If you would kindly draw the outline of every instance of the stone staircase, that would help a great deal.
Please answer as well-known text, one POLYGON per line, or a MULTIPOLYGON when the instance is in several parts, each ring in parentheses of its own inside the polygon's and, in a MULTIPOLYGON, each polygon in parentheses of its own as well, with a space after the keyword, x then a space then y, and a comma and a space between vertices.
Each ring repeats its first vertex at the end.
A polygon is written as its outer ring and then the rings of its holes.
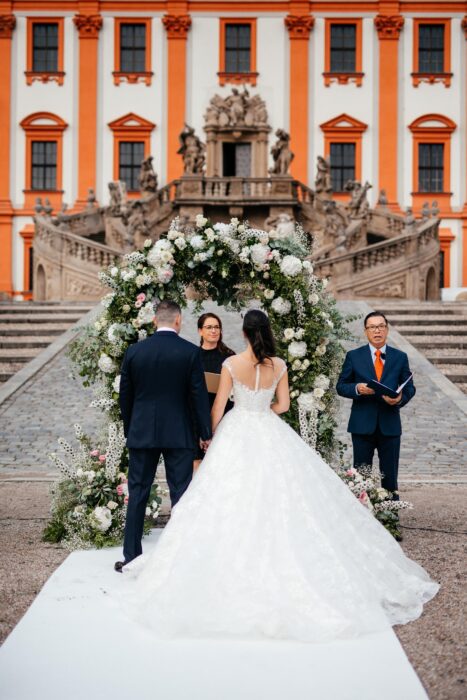
POLYGON ((467 394, 467 302, 450 302, 388 301, 374 300, 374 308, 382 311, 387 317, 389 321, 407 340, 424 354, 440 371, 463 391, 467 394))
POLYGON ((28 362, 54 341, 60 335, 78 321, 92 308, 92 304, 71 304, 27 302, 0 302, 0 383, 5 382, 28 362))

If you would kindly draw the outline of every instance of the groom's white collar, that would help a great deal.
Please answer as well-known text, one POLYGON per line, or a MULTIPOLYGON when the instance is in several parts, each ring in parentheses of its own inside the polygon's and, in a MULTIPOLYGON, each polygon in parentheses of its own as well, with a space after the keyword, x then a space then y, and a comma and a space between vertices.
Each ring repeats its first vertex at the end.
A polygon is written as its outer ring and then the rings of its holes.
POLYGON ((178 332, 173 328, 171 327, 158 327, 156 331, 157 332, 166 331, 170 331, 176 333, 178 332))

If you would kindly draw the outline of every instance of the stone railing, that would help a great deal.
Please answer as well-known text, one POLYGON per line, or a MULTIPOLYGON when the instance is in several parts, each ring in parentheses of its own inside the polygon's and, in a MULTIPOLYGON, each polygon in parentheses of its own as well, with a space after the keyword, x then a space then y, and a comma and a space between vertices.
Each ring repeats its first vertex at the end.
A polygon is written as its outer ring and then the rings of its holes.
POLYGON ((103 268, 107 267, 120 257, 121 252, 78 235, 61 230, 45 217, 36 217, 35 222, 34 253, 34 298, 39 301, 78 300, 98 300, 103 293, 98 278, 98 272, 103 268))
POLYGON ((59 213, 54 220, 61 229, 66 230, 79 236, 85 237, 100 233, 104 231, 104 223, 103 208, 93 207, 89 207, 79 212, 71 214, 59 213))
POLYGON ((355 251, 314 261, 314 268, 320 276, 330 277, 331 283, 330 287, 337 297, 345 298, 372 297, 416 298, 420 299, 438 298, 439 255, 438 220, 429 220, 418 225, 414 230, 355 251))
POLYGON ((291 202, 297 199, 292 178, 276 176, 270 177, 219 177, 187 176, 177 182, 176 200, 182 203, 196 201, 205 204, 215 203, 244 202, 263 200, 273 201, 277 200, 291 202))

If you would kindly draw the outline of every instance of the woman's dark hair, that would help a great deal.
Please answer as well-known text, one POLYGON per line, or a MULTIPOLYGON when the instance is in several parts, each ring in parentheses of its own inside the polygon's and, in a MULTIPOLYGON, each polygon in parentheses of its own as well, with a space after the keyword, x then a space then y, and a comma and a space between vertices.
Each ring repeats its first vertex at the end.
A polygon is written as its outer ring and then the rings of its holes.
POLYGON ((276 353, 275 342, 269 320, 266 314, 259 310, 250 310, 245 314, 243 322, 243 331, 252 348, 254 354, 257 359, 257 364, 261 364, 267 359, 272 360, 276 353))
MULTIPOLYGON (((202 329, 205 323, 208 318, 214 318, 218 323, 220 328, 220 332, 219 339, 217 344, 217 348, 223 355, 228 356, 234 355, 236 353, 234 351, 223 343, 222 322, 220 318, 216 314, 212 313, 206 313, 201 315, 198 319, 197 324, 198 329, 202 329)), ((200 340, 200 345, 202 348, 203 342, 203 337, 200 340)))

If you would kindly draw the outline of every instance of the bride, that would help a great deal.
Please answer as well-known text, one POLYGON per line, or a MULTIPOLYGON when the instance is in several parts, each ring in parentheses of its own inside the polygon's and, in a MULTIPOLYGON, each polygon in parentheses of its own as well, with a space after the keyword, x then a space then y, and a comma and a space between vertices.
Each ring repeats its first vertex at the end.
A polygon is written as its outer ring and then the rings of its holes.
POLYGON ((133 561, 124 570, 122 604, 127 614, 163 637, 222 637, 291 639, 314 642, 357 636, 416 619, 439 587, 419 565, 407 558, 395 540, 357 499, 328 465, 278 416, 290 408, 286 363, 275 355, 274 341, 267 315, 254 309, 245 315, 243 329, 248 349, 223 363, 218 393, 212 411, 214 438, 192 484, 178 503, 154 551, 133 561), (223 417, 225 405, 233 388, 235 406, 223 417))

